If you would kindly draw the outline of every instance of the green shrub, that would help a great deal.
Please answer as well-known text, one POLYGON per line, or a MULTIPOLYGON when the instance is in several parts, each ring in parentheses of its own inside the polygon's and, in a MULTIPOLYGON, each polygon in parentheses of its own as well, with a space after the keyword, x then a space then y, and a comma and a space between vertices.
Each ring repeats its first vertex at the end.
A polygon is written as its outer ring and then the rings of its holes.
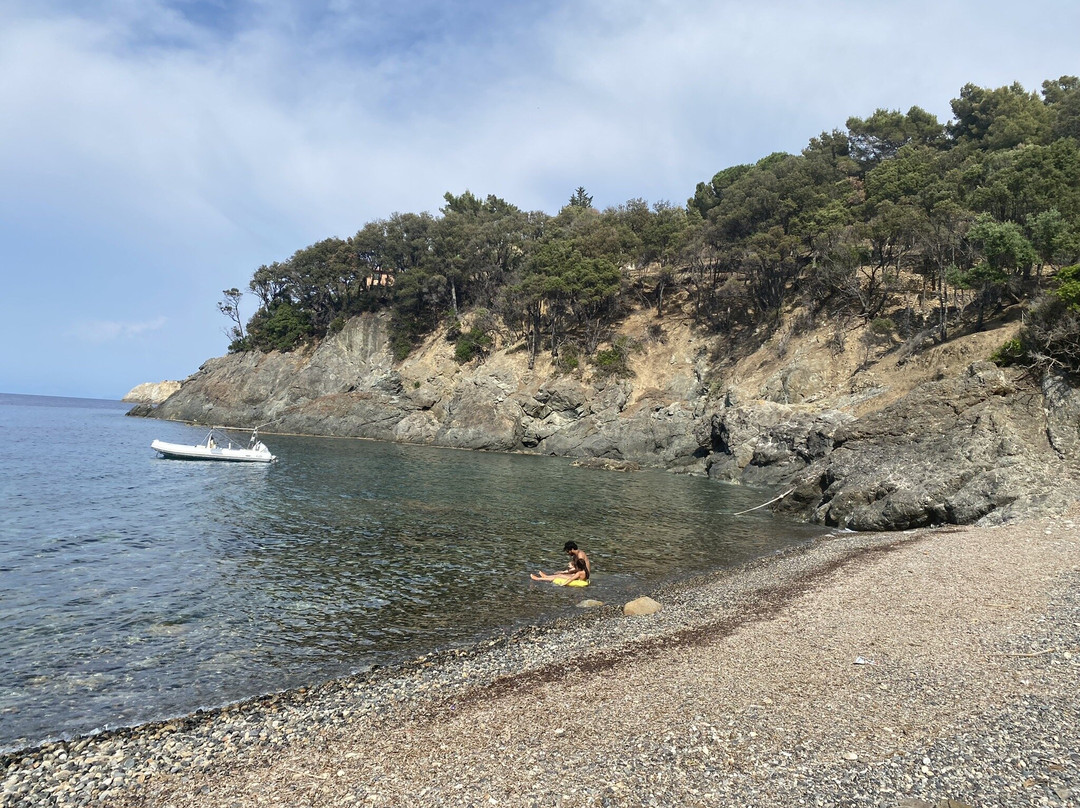
POLYGON ((869 327, 870 332, 876 336, 881 337, 888 337, 895 333, 896 326, 893 320, 889 318, 876 318, 870 322, 869 327))
POLYGON ((560 348, 554 363, 556 370, 561 373, 566 374, 572 373, 580 367, 580 353, 576 344, 569 342, 565 342, 560 348))
POLYGON ((629 368, 629 354, 639 346, 625 336, 616 338, 611 348, 598 350, 594 356, 593 363, 597 373, 602 376, 624 377, 632 374, 629 368))
POLYGON ((460 335, 455 346, 455 359, 460 364, 464 364, 478 357, 484 356, 493 343, 493 339, 477 327, 473 327, 466 333, 460 335))
POLYGON ((1054 293, 1056 297, 1070 309, 1074 311, 1080 311, 1080 264, 1062 268, 1057 274, 1058 286, 1054 293))
POLYGON ((1003 366, 1022 364, 1026 363, 1027 357, 1027 351, 1021 338, 1013 338, 1002 344, 991 356, 991 360, 997 364, 1003 366))
POLYGON ((249 338, 246 336, 241 338, 237 338, 231 341, 228 347, 228 353, 232 354, 237 353, 243 353, 254 349, 249 338))
POLYGON ((1057 293, 1051 293, 1039 298, 1032 306, 1026 316, 1019 337, 1021 344, 1023 364, 1043 372, 1053 371, 1066 373, 1074 378, 1080 378, 1080 307, 1075 308, 1057 293))
POLYGON ((261 308, 252 318, 248 327, 248 338, 253 348, 266 352, 276 350, 288 352, 314 337, 314 330, 307 312, 296 307, 288 300, 274 301, 269 310, 261 308))

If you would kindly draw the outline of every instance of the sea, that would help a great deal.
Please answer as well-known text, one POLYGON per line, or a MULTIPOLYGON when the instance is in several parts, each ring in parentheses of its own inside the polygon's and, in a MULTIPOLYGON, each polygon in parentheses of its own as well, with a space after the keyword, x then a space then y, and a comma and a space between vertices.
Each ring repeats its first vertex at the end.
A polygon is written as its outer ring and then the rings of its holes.
POLYGON ((572 613, 583 597, 614 603, 648 593, 658 586, 774 553, 822 535, 822 530, 776 518, 764 509, 733 517, 778 493, 654 470, 621 473, 574 467, 569 459, 412 446, 353 439, 261 435, 278 460, 270 465, 166 460, 149 448, 153 439, 193 444, 205 438, 206 428, 124 415, 131 405, 116 401, 0 394, 0 750, 9 751, 51 740, 174 717, 260 695, 349 675, 442 649, 457 648, 572 613), (575 540, 590 556, 594 577, 588 589, 569 589, 531 581, 530 572, 563 569, 565 541, 575 540))

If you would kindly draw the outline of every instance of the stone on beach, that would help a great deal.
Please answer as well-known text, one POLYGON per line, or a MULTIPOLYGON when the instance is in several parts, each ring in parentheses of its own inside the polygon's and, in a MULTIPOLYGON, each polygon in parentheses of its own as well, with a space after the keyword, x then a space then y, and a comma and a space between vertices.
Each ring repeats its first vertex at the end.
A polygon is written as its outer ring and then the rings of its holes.
POLYGON ((645 596, 631 601, 625 604, 623 608, 624 615, 631 616, 645 616, 654 614, 660 611, 662 607, 661 604, 649 597, 645 596))

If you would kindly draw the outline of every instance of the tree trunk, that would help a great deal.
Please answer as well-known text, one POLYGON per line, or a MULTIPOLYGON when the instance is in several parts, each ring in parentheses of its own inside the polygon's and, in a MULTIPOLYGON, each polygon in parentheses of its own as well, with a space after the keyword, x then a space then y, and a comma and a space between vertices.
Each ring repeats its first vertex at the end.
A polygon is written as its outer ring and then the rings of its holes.
POLYGON ((943 270, 939 272, 938 281, 939 321, 939 338, 940 342, 945 342, 947 338, 947 288, 943 270))
POLYGON ((540 323, 539 305, 530 308, 529 350, 528 370, 534 369, 536 356, 538 352, 540 323))

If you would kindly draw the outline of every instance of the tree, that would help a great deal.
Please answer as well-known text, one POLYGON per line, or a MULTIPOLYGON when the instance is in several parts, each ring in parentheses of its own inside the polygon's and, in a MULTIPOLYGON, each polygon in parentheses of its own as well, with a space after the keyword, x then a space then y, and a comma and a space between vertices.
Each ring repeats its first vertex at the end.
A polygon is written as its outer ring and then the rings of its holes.
POLYGON ((1012 222, 999 222, 988 214, 982 214, 976 220, 967 234, 980 252, 984 260, 971 267, 955 273, 956 282, 977 291, 978 313, 977 328, 982 328, 987 305, 998 300, 1002 291, 1008 286, 1011 277, 1018 272, 1027 272, 1037 259, 1035 250, 1024 236, 1020 227, 1012 222))
POLYGON ((798 255, 800 243, 796 237, 785 234, 779 226, 757 233, 747 240, 744 264, 759 311, 764 315, 775 313, 785 301, 790 286, 795 280, 801 268, 801 262, 798 255))
POLYGON ((356 253, 347 242, 337 238, 329 238, 297 251, 287 263, 291 287, 291 299, 298 310, 305 312, 315 336, 322 337, 333 320, 340 315, 353 313, 354 304, 365 290, 365 278, 360 271, 356 253))
POLYGON ((947 339, 948 327, 948 298, 949 284, 961 265, 967 263, 967 244, 964 238, 970 222, 970 213, 952 199, 937 202, 929 212, 923 212, 918 223, 924 273, 932 278, 938 301, 939 314, 938 329, 938 341, 943 342, 947 339))
POLYGON ((519 264, 528 249, 527 243, 543 223, 505 200, 489 194, 483 201, 467 191, 459 197, 448 193, 444 197, 447 203, 442 209, 443 217, 434 224, 432 245, 433 261, 437 271, 447 279, 448 303, 455 317, 462 306, 492 306, 509 273, 519 264))
POLYGON ((290 281, 287 275, 287 267, 277 261, 269 265, 261 265, 254 273, 252 279, 249 283, 249 289, 261 300, 261 308, 267 309, 277 300, 287 298, 290 281))
POLYGON ((523 277, 516 291, 525 307, 527 314, 531 369, 544 332, 548 335, 552 357, 558 356, 559 348, 568 327, 575 326, 581 329, 592 351, 598 338, 599 325, 620 289, 622 278, 617 267, 607 257, 586 255, 570 240, 550 236, 537 249, 524 269, 523 277))
POLYGON ((677 255, 679 245, 685 235, 688 224, 685 209, 675 207, 664 200, 653 204, 651 214, 648 218, 641 236, 642 246, 642 260, 646 263, 668 264, 674 261, 677 255))
POLYGON ((968 235, 982 253, 986 261, 993 269, 1008 273, 1014 273, 1028 269, 1037 261, 1036 252, 1023 233, 1022 229, 1015 222, 999 222, 988 214, 982 214, 977 218, 968 235))
POLYGON ((1056 207, 1066 219, 1080 216, 1080 145, 1070 138, 1044 145, 1033 145, 998 151, 977 153, 964 162, 962 185, 966 204, 974 210, 993 214, 999 221, 1011 220, 1021 224, 1029 215, 1056 207))
POLYGON ((1036 94, 1028 92, 1018 83, 992 90, 988 90, 969 83, 961 89, 960 97, 951 102, 955 120, 947 129, 956 142, 991 150, 1012 148, 1022 143, 1041 144, 1050 139, 1052 118, 1046 106, 1036 94))
POLYGON ((287 300, 280 299, 273 302, 269 308, 261 309, 251 318, 248 328, 248 334, 252 347, 265 352, 276 350, 283 351, 290 351, 313 337, 313 330, 308 313, 287 300))
POLYGON ((592 207, 593 197, 587 193, 583 186, 579 186, 571 197, 568 203, 569 207, 588 208, 592 207))
MULTIPOLYGON (((296 251, 287 261, 259 267, 248 287, 262 300, 261 312, 270 317, 277 305, 287 302, 303 321, 311 337, 320 338, 326 334, 331 322, 344 315, 355 313, 365 289, 365 279, 361 272, 357 250, 350 243, 336 238, 330 238, 296 251)), ((252 330, 249 324, 249 337, 252 330)))
POLYGON ((711 210, 719 205, 724 200, 726 191, 733 186, 754 167, 750 163, 731 167, 718 172, 713 177, 710 183, 697 183, 695 194, 687 203, 687 209, 696 211, 702 218, 706 217, 711 210))
POLYGON ((231 327, 225 330, 225 335, 230 338, 229 352, 232 353, 245 351, 249 349, 248 341, 245 334, 243 322, 239 310, 239 302, 244 294, 236 287, 222 291, 223 299, 217 303, 219 311, 233 323, 231 327))
POLYGON ((940 181, 944 167, 939 159, 939 153, 925 146, 908 145, 901 148, 893 158, 883 161, 868 171, 865 176, 866 214, 873 216, 880 205, 890 203, 898 205, 919 204, 925 207, 923 197, 936 181, 940 181))
POLYGON ((1053 134, 1056 139, 1071 138, 1080 142, 1080 78, 1073 76, 1063 76, 1055 81, 1044 81, 1042 85, 1044 100, 1053 117, 1053 134))
POLYGON ((878 109, 866 120, 855 117, 848 118, 847 125, 851 156, 865 169, 875 166, 895 156, 904 145, 913 144, 936 147, 944 141, 945 129, 933 115, 914 105, 906 114, 893 110, 878 109))
POLYGON ((1040 280, 1044 265, 1051 265, 1072 256, 1076 249, 1075 238, 1066 220, 1055 207, 1037 214, 1029 215, 1026 223, 1032 245, 1039 259, 1037 276, 1040 280))

